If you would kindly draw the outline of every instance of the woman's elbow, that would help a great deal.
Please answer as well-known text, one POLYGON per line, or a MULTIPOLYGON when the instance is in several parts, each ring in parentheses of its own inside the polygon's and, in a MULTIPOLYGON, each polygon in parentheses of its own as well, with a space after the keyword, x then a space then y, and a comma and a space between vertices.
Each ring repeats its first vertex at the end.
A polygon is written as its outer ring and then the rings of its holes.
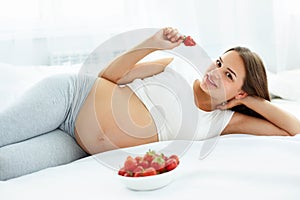
POLYGON ((122 80, 121 79, 120 77, 108 75, 104 73, 102 73, 100 74, 99 72, 98 77, 106 80, 111 82, 115 84, 120 84, 118 83, 122 80))
POLYGON ((290 136, 294 136, 298 134, 300 134, 300 125, 299 127, 295 127, 295 128, 288 131, 283 131, 285 132, 290 136))
POLYGON ((297 118, 295 124, 290 132, 291 137, 292 136, 296 136, 294 135, 300 134, 300 122, 297 118))
POLYGON ((300 129, 296 129, 298 130, 294 130, 290 132, 289 133, 290 136, 294 136, 298 134, 300 134, 300 129))

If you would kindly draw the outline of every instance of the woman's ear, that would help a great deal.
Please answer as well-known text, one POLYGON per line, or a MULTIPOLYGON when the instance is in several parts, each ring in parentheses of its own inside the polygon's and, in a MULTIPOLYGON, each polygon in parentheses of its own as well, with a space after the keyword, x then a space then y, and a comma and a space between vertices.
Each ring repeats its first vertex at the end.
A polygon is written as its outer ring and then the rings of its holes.
POLYGON ((235 99, 242 99, 248 96, 248 93, 242 90, 235 96, 235 99))

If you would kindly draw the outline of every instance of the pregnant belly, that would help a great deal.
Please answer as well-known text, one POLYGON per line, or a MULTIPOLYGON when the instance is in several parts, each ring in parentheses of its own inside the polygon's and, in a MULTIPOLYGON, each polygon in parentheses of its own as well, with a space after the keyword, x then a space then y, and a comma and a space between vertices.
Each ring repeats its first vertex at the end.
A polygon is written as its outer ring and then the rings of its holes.
POLYGON ((111 82, 104 79, 98 79, 95 84, 82 107, 77 117, 75 125, 75 137, 80 146, 88 153, 93 154, 102 152, 113 149, 139 145, 156 141, 158 141, 157 133, 155 125, 151 116, 147 109, 134 93, 128 87, 120 87, 111 82))

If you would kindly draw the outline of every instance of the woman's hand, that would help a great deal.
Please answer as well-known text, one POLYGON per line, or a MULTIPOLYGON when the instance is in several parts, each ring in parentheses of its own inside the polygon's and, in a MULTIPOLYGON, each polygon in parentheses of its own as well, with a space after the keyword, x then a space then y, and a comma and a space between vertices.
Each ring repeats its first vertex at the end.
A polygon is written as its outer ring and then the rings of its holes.
POLYGON ((237 99, 238 98, 234 98, 217 106, 217 109, 226 110, 226 109, 230 109, 236 106, 241 105, 246 105, 244 106, 249 107, 249 103, 256 102, 254 103, 259 103, 263 101, 265 101, 266 100, 260 97, 251 95, 247 95, 247 96, 237 99))
POLYGON ((178 46, 183 42, 184 38, 184 36, 180 34, 179 34, 178 30, 170 27, 168 27, 160 30, 151 37, 148 40, 150 47, 159 48, 157 49, 167 50, 172 49, 178 46))
POLYGON ((240 99, 237 99, 235 98, 221 104, 217 106, 217 109, 226 110, 226 109, 230 109, 234 107, 239 105, 243 105, 247 106, 247 101, 251 100, 252 99, 256 99, 257 101, 262 100, 263 100, 262 98, 255 96, 247 96, 240 99))
POLYGON ((226 102, 222 103, 216 107, 218 108, 216 109, 225 110, 230 109, 234 107, 242 104, 241 100, 239 99, 233 99, 226 102))

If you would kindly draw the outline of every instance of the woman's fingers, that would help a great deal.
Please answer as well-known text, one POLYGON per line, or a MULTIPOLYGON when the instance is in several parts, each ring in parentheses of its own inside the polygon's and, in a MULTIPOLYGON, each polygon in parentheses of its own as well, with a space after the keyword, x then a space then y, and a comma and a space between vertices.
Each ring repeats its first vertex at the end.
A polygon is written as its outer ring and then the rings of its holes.
POLYGON ((167 28, 164 28, 164 34, 167 35, 174 30, 172 29, 174 28, 169 27, 165 27, 167 28))
POLYGON ((180 34, 179 34, 178 30, 170 27, 168 27, 164 29, 164 34, 168 40, 170 40, 172 42, 178 42, 179 40, 183 40, 183 36, 180 34))
POLYGON ((217 106, 217 109, 226 110, 226 109, 230 109, 238 105, 241 105, 242 104, 240 99, 233 99, 231 100, 230 100, 226 102, 224 102, 217 106))

